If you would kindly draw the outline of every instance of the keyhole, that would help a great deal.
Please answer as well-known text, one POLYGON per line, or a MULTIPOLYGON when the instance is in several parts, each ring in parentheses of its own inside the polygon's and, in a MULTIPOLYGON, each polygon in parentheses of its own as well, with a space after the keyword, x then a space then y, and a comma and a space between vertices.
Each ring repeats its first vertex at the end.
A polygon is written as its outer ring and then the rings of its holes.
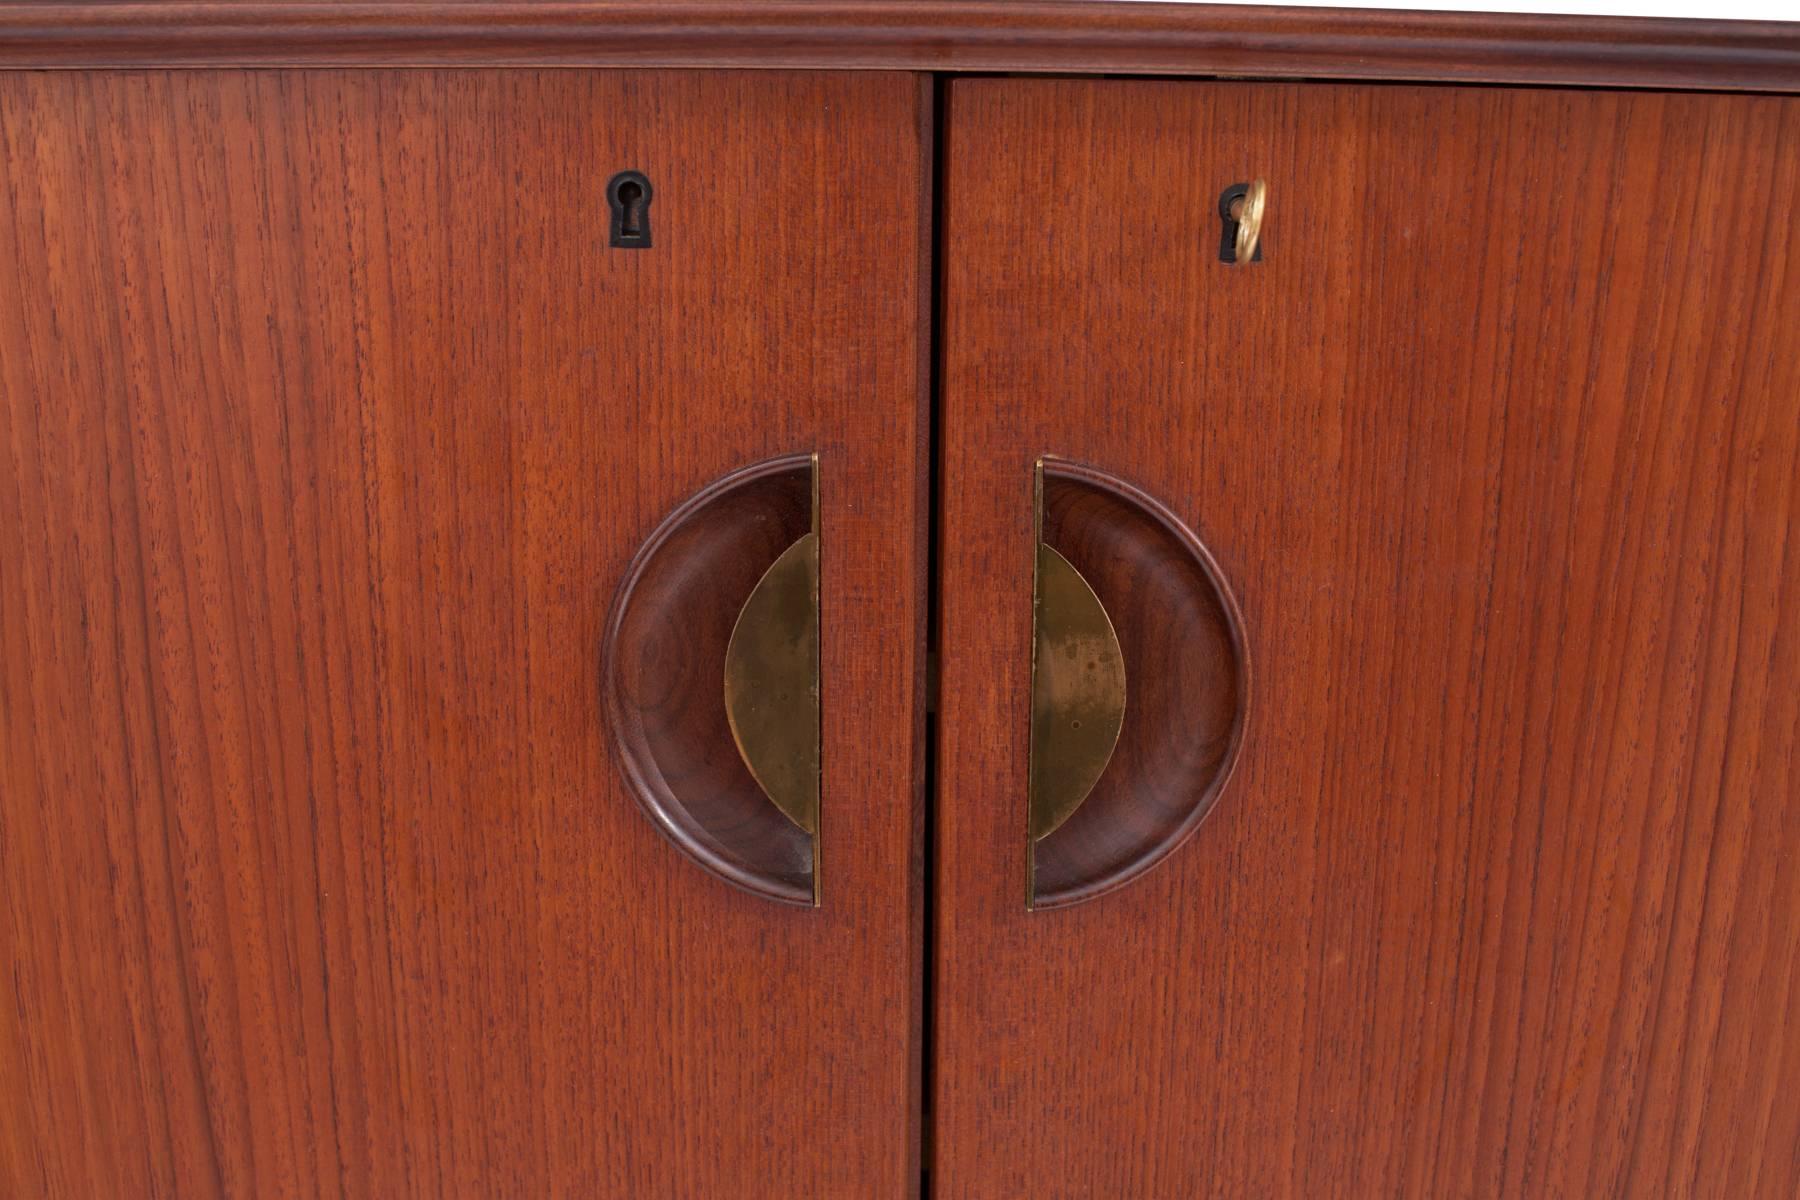
POLYGON ((612 213, 610 245, 617 248, 648 248, 652 245, 649 211, 653 190, 646 176, 636 171, 623 171, 614 176, 608 185, 607 194, 612 213))
POLYGON ((621 235, 626 238, 641 237, 642 208, 643 186, 632 179, 620 184, 619 191, 619 199, 623 214, 621 222, 621 235))
MULTIPOLYGON (((1239 222, 1246 200, 1249 183, 1236 183, 1225 189, 1220 198, 1218 211, 1222 224, 1222 236, 1220 250, 1220 261, 1229 264, 1237 262, 1236 243, 1239 222)), ((1262 247, 1258 243, 1252 255, 1252 261, 1262 261, 1262 247)))

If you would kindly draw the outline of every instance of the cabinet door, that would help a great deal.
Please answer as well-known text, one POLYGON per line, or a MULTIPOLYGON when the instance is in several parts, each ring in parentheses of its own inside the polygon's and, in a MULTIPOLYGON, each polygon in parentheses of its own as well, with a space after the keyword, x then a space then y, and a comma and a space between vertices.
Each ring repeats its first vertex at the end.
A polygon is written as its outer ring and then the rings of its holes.
MULTIPOLYGON (((936 830, 935 1171, 942 1196, 1796 1195, 1800 1181, 1800 621, 1800 235, 1800 105, 1794 99, 1460 88, 983 80, 950 88, 947 142, 941 761, 936 830), (1075 732, 1033 721, 1035 645, 1041 682, 1060 668, 1034 638, 1034 470, 1044 457, 1042 538, 1085 578, 1117 635, 1076 665, 1122 661, 1124 710, 1113 755, 1083 804, 1027 852, 1028 800, 1075 732), (1268 181, 1259 262, 1222 263, 1222 194, 1259 176, 1268 181)), ((1040 566, 1040 633, 1055 599, 1040 566)))
MULTIPOLYGON (((918 634, 922 618, 920 260, 925 92, 907 75, 469 70, 18 73, 0 78, 0 968, 0 1192, 18 1196, 901 1196, 916 1182, 918 634), (717 878, 646 818, 603 695, 603 641, 629 567, 668 513, 746 465, 817 453, 821 727, 820 906, 783 903, 717 878), (610 179, 642 172, 634 234, 650 247, 612 246, 610 179)), ((738 538, 675 566, 714 581, 659 615, 666 640, 636 653, 632 693, 658 721, 724 730, 717 640, 746 599, 745 556, 772 553, 779 520, 752 505, 738 538)), ((719 790, 741 784, 744 767, 703 744, 693 768, 719 790)))

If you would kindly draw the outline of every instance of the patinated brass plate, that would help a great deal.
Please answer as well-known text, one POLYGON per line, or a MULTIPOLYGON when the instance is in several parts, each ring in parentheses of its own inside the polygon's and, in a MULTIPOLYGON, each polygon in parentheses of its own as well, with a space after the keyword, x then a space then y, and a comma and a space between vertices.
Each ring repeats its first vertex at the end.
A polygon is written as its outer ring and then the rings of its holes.
POLYGON ((1075 568, 1055 550, 1040 541, 1037 551, 1029 789, 1030 838, 1037 841, 1057 829, 1084 801, 1104 771, 1117 744, 1125 710, 1126 683, 1122 653, 1111 620, 1094 592, 1075 568))
POLYGON ((797 540, 770 566, 743 606, 728 644, 724 675, 724 700, 731 731, 742 758, 763 791, 782 813, 808 834, 817 833, 820 787, 819 609, 819 537, 815 531, 797 540))

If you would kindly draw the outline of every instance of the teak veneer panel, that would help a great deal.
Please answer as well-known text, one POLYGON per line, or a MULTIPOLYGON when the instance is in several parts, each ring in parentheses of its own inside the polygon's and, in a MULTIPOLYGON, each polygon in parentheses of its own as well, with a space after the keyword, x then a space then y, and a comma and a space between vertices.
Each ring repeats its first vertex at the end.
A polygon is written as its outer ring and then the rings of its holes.
POLYGON ((907 75, 478 71, 18 73, 0 77, 0 781, 0 1194, 11 1196, 901 1196, 917 1186, 918 957, 916 856, 924 553, 921 269, 929 93, 907 75), (625 566, 666 511, 743 464, 817 448, 823 501, 823 665, 824 717, 826 903, 817 910, 768 903, 705 874, 660 837, 627 790, 609 746, 598 681, 602 628, 625 566), (655 181, 655 249, 609 251, 606 179, 630 166, 655 181))
POLYGON ((1708 1196, 1786 1200, 1800 1193, 1800 550, 1800 102, 1784 99, 1390 86, 986 80, 950 84, 946 129, 941 675, 934 993, 934 1184, 940 1197, 1708 1196), (1206 543, 1240 603, 1256 682, 1240 760, 1215 807, 1184 846, 1117 892, 1065 909, 1027 913, 1023 895, 1031 648, 1032 464, 1043 453, 1075 456, 1161 499, 1206 543), (1270 183, 1262 264, 1220 264, 1219 192, 1256 175, 1270 183))

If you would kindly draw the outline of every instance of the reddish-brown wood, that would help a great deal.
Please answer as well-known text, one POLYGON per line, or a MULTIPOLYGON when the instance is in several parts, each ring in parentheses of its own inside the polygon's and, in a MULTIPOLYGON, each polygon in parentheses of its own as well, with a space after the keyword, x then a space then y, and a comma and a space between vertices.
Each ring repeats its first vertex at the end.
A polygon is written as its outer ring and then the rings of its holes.
POLYGON ((8 1196, 890 1196, 916 1188, 919 885, 914 862, 922 593, 920 259, 929 93, 911 76, 454 71, 19 73, 0 79, 0 760, 0 1190, 8 1196), (708 482, 746 463, 814 447, 821 453, 825 695, 856 699, 823 713, 826 897, 820 910, 770 904, 699 871, 656 832, 629 793, 609 742, 599 684, 602 629, 626 565, 666 512, 708 482), (607 178, 630 166, 655 182, 654 250, 608 250, 607 178))
POLYGON ((530 64, 884 69, 1221 75, 1463 81, 1800 92, 1800 23, 1111 2, 1018 2, 1014 0, 786 0, 751 4, 738 0, 583 0, 555 3, 384 0, 373 3, 192 1, 175 3, 0 3, 0 66, 530 64))
POLYGON ((1800 102, 1780 99, 1403 87, 997 80, 950 84, 947 143, 942 599, 933 1184, 940 1196, 1794 1196, 1800 1187, 1800 776, 1800 549, 1800 235, 1800 102), (1130 886, 1085 904, 1028 914, 1022 901, 1031 630, 1032 462, 1040 453, 1070 454, 1144 487, 1204 539, 1241 604, 1256 683, 1235 776, 1193 838, 1130 886), (1255 175, 1270 182, 1262 264, 1220 264, 1219 192, 1255 175))

